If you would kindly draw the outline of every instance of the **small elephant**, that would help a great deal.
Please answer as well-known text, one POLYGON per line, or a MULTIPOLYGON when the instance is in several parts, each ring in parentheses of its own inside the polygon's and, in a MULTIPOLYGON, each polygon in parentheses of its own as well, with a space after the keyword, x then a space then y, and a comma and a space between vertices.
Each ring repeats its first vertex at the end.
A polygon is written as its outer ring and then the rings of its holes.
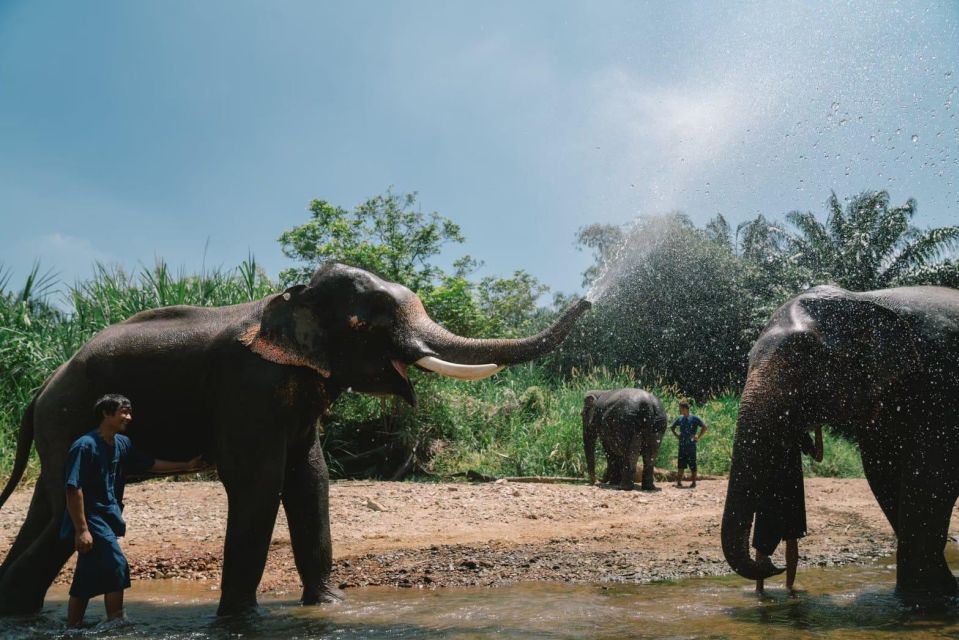
POLYGON ((20 427, 13 472, 0 496, 1 507, 23 475, 32 445, 36 444, 41 470, 26 519, 0 567, 0 614, 25 614, 41 609, 48 588, 74 550, 72 541, 58 536, 65 503, 64 468, 70 443, 90 428, 93 400, 107 392, 124 393, 138 409, 128 434, 135 444, 163 459, 186 460, 199 454, 215 464, 229 499, 219 614, 236 614, 254 606, 280 503, 286 512, 294 561, 302 581, 304 605, 338 598, 331 581, 332 555, 328 473, 316 427, 336 398, 348 391, 401 397, 413 405, 416 395, 407 372, 410 365, 462 380, 490 376, 503 366, 535 359, 555 349, 590 303, 581 300, 538 335, 522 339, 473 339, 456 336, 431 320, 419 298, 408 288, 347 265, 329 264, 317 270, 310 282, 258 301, 220 308, 177 306, 144 311, 97 334, 47 380, 29 405, 20 427))
POLYGON ((598 436, 607 458, 607 469, 602 482, 618 485, 621 489, 629 490, 633 489, 638 459, 641 454, 643 461, 642 490, 655 490, 654 479, 654 464, 666 428, 667 418, 661 401, 654 395, 642 389, 626 388, 606 391, 589 391, 585 397, 582 414, 583 426, 583 438, 590 481, 595 483, 595 443, 598 436))

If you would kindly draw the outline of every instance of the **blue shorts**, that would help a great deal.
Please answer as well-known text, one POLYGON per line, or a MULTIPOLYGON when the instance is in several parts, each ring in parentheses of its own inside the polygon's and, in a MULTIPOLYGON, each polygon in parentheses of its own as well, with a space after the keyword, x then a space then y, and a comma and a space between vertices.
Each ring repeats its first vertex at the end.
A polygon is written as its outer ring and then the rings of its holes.
POLYGON ((679 448, 678 459, 678 469, 682 470, 688 467, 692 471, 697 471, 697 450, 695 446, 681 447, 679 448))
POLYGON ((78 555, 76 567, 69 595, 73 597, 88 599, 98 595, 121 591, 130 587, 130 579, 129 566, 116 538, 107 538, 94 536, 92 550, 78 555))

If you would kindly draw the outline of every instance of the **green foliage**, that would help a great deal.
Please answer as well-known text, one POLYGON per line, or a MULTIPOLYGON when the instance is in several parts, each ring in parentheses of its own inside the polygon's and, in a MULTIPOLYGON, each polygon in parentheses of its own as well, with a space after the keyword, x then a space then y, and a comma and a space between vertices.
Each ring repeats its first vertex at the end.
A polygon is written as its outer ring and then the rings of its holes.
POLYGON ((949 258, 959 246, 959 226, 921 230, 909 224, 917 209, 916 201, 911 199, 901 206, 890 207, 890 195, 885 191, 867 191, 850 199, 844 208, 834 193, 827 202, 827 216, 823 223, 811 212, 792 211, 785 216, 792 229, 770 224, 761 216, 740 227, 745 231, 743 239, 744 255, 756 265, 774 265, 780 272, 780 280, 794 286, 803 280, 809 285, 833 283, 855 291, 870 290, 905 284, 948 284, 959 282, 959 265, 949 258))
MULTIPOLYGON (((741 380, 749 344, 753 301, 742 259, 736 255, 721 233, 711 234, 697 228, 682 214, 642 218, 622 232, 624 247, 600 285, 599 302, 580 323, 556 360, 562 369, 578 366, 628 367, 664 380, 698 396, 736 384, 741 380)), ((616 234, 604 232, 608 238, 616 234)))
POLYGON ((437 213, 424 214, 416 208, 416 193, 398 195, 388 191, 366 201, 350 211, 321 200, 310 202, 310 220, 282 234, 279 239, 284 254, 303 264, 281 271, 281 281, 286 284, 309 281, 316 268, 327 261, 336 261, 362 268, 406 286, 419 295, 432 317, 453 332, 470 337, 506 337, 521 331, 541 316, 535 301, 549 289, 525 271, 516 271, 511 278, 485 277, 475 283, 468 278, 483 264, 467 255, 453 262, 454 273, 447 273, 434 262, 448 243, 462 243, 464 239, 458 225, 437 213))
MULTIPOLYGON (((635 375, 629 368, 574 370, 566 379, 557 379, 542 367, 525 365, 510 368, 492 378, 474 383, 459 382, 432 375, 419 375, 415 381, 421 402, 415 410, 404 407, 389 427, 392 438, 416 444, 418 461, 427 470, 442 477, 472 471, 494 476, 539 475, 585 477, 585 457, 583 449, 581 414, 583 398, 587 390, 632 387, 635 375)), ((738 396, 724 392, 692 406, 710 428, 699 448, 699 467, 704 474, 724 474, 728 472, 739 404, 738 396)), ((855 445, 826 433, 824 462, 807 467, 807 475, 862 476, 862 471, 855 445)), ((670 421, 678 415, 678 404, 683 395, 673 386, 657 386, 650 389, 662 399, 670 421)), ((667 469, 676 469, 677 441, 668 430, 655 466, 667 469)), ((333 445, 350 428, 348 420, 327 426, 327 447, 333 445)), ((376 410, 378 402, 351 396, 347 404, 364 403, 367 410, 376 410)), ((601 474, 605 460, 600 451, 596 456, 601 474)), ((382 417, 377 428, 385 429, 382 417)), ((334 461, 333 473, 339 472, 334 461)))
POLYGON ((284 284, 308 282, 316 268, 327 261, 338 261, 368 270, 394 282, 403 284, 415 291, 431 288, 445 273, 430 261, 441 252, 443 245, 450 242, 461 243, 463 239, 459 226, 435 212, 427 215, 415 208, 416 193, 398 195, 388 191, 364 202, 350 211, 321 200, 313 200, 309 207, 311 220, 283 233, 279 239, 284 255, 306 265, 284 270, 280 276, 284 284))

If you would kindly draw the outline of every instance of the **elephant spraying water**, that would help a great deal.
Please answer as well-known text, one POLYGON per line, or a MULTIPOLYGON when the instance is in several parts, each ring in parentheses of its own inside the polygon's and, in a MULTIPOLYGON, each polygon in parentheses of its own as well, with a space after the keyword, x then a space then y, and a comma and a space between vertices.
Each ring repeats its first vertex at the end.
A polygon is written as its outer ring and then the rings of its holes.
POLYGON ((256 589, 262 575, 279 504, 287 514, 294 560, 303 584, 302 602, 311 604, 339 597, 329 582, 332 561, 327 470, 317 434, 317 422, 343 391, 396 395, 413 404, 416 396, 406 370, 411 365, 463 380, 485 378, 507 365, 533 360, 555 348, 590 304, 581 300, 539 335, 517 340, 475 340, 454 335, 431 320, 418 297, 408 289, 356 268, 331 263, 319 269, 308 283, 259 301, 219 308, 177 306, 142 312, 97 334, 47 380, 29 406, 21 424, 13 473, 0 496, 2 506, 22 476, 32 444, 36 444, 42 469, 26 519, 0 567, 0 614, 27 613, 41 609, 47 589, 73 551, 72 540, 60 540, 59 529, 65 503, 63 470, 69 445, 89 429, 94 399, 108 392, 123 393, 138 409, 127 435, 140 447, 164 459, 185 460, 198 455, 215 464, 229 499, 219 614, 235 613, 256 606, 256 589))

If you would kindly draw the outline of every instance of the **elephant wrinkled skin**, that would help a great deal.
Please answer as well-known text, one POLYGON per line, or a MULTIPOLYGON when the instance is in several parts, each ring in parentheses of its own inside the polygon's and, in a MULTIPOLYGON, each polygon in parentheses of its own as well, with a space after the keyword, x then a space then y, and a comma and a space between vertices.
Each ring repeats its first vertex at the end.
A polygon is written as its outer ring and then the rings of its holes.
POLYGON ((607 469, 602 482, 616 485, 625 490, 632 490, 638 459, 642 455, 643 463, 642 488, 646 490, 654 490, 654 464, 666 427, 667 418, 662 403, 655 395, 641 389, 628 388, 608 391, 590 391, 585 395, 582 413, 584 445, 590 482, 595 482, 595 444, 598 436, 607 458, 607 469))
POLYGON ((98 333, 46 381, 31 403, 21 423, 13 474, 0 497, 1 506, 21 478, 33 442, 42 466, 27 517, 0 568, 0 613, 25 613, 41 609, 47 589, 73 551, 73 540, 61 540, 58 534, 65 503, 63 470, 69 444, 91 428, 93 401, 107 391, 129 396, 137 413, 127 433, 137 446, 163 459, 185 460, 200 454, 216 466, 227 493, 228 513, 219 614, 230 614, 254 607, 279 504, 287 514, 295 563, 302 580, 304 604, 336 599, 336 590, 328 584, 332 563, 327 470, 317 434, 317 422, 343 391, 397 395, 414 404, 415 395, 406 370, 412 364, 459 378, 483 378, 505 365, 531 360, 557 347, 589 303, 581 300, 539 335, 517 340, 476 340, 458 337, 431 321, 418 297, 406 288, 356 268, 331 263, 319 269, 309 283, 259 301, 219 308, 177 306, 145 311, 98 333))
POLYGON ((907 287, 858 293, 827 286, 813 288, 785 303, 773 315, 750 352, 748 374, 740 405, 722 527, 723 552, 733 570, 753 581, 779 571, 769 561, 759 564, 749 557, 749 534, 759 497, 776 467, 782 468, 787 443, 817 425, 830 424, 856 434, 868 483, 897 537, 897 592, 908 598, 949 596, 957 593, 957 583, 943 556, 952 508, 959 494, 959 421, 955 406, 959 393, 959 291, 942 287, 907 287))

